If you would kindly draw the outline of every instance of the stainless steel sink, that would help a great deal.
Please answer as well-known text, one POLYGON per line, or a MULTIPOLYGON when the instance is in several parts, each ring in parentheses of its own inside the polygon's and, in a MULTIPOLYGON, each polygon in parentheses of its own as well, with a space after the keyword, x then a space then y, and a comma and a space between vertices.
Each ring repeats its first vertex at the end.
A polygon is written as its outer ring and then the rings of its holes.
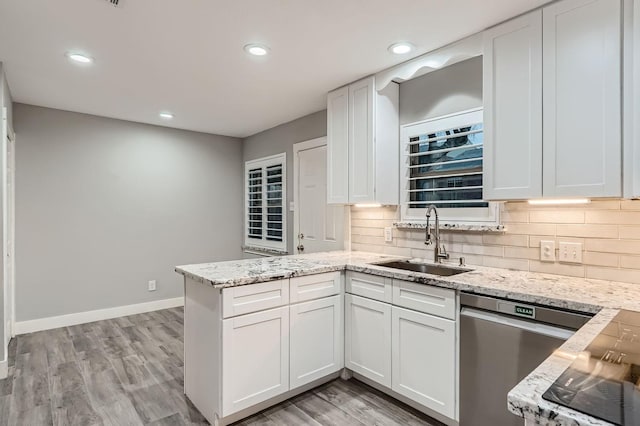
POLYGON ((439 264, 432 264, 415 262, 405 261, 386 261, 388 262, 375 263, 375 265, 380 266, 397 269, 406 270, 424 273, 441 276, 451 276, 471 271, 470 269, 439 264))

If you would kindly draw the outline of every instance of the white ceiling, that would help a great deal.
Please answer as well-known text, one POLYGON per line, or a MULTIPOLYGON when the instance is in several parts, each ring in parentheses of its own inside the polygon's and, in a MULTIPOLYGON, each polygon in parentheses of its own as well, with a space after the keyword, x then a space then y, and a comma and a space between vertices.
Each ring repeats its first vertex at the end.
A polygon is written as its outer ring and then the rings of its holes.
POLYGON ((14 101, 128 120, 225 135, 243 137, 324 108, 327 91, 477 32, 489 26, 543 4, 549 0, 164 0, 120 0, 121 6, 114 9, 107 0, 0 0, 0 61, 4 62, 14 101), (250 41, 264 43, 271 47, 271 54, 263 58, 249 57, 241 48, 250 41), (395 56, 386 51, 389 45, 400 40, 410 40, 418 49, 407 56, 395 56), (92 66, 80 66, 70 63, 63 54, 68 51, 81 51, 96 58, 92 66), (160 110, 173 111, 175 117, 170 123, 157 117, 160 110))

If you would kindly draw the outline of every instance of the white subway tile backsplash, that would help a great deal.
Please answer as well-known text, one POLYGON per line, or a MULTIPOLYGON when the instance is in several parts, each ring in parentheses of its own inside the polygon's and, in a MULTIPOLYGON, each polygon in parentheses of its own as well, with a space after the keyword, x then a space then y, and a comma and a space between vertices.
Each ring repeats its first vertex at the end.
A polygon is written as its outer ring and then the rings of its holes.
POLYGON ((625 254, 629 254, 640 255, 640 240, 596 239, 585 239, 585 250, 590 251, 625 254))
POLYGON ((489 245, 497 245, 512 246, 527 247, 529 244, 529 235, 499 234, 484 234, 482 237, 482 243, 489 245))
POLYGON ((596 210, 594 211, 586 211, 586 222, 589 223, 617 224, 622 225, 635 225, 640 224, 640 211, 618 211, 596 210))
POLYGON ((640 269, 640 256, 638 256, 620 255, 620 267, 622 268, 633 269, 640 269))
POLYGON ((544 224, 540 223, 518 224, 514 223, 506 226, 506 232, 513 234, 524 234, 547 235, 556 235, 556 224, 544 224))
POLYGON ((622 200, 621 203, 621 209, 624 210, 640 210, 640 200, 622 200))
POLYGON ((351 222, 351 226, 354 227, 378 228, 382 228, 392 226, 393 220, 369 219, 354 219, 352 218, 351 222))
POLYGON ((556 233, 557 237, 566 236, 600 238, 618 238, 618 225, 575 224, 558 224, 556 233))
POLYGON ((532 260, 529 265, 530 267, 530 271, 535 272, 554 274, 578 277, 585 277, 585 268, 583 265, 565 264, 560 263, 546 262, 536 261, 532 260))
POLYGON ((529 211, 505 210, 501 212, 501 219, 502 223, 506 224, 513 223, 529 223, 529 211))
POLYGON ((530 223, 568 223, 579 224, 585 222, 585 212, 580 210, 540 210, 529 212, 530 223))
POLYGON ((536 260, 540 258, 540 248, 518 247, 504 247, 504 256, 508 258, 512 258, 527 259, 536 260))
POLYGON ((382 209, 362 208, 353 209, 351 215, 352 219, 384 219, 384 212, 382 209))
POLYGON ((471 254, 491 256, 504 257, 504 247, 500 246, 478 245, 472 245, 464 244, 461 251, 465 254, 471 254))
POLYGON ((624 239, 640 239, 640 223, 638 226, 628 225, 620 225, 619 228, 619 238, 624 239))
POLYGON ((383 248, 383 254, 398 256, 411 257, 411 248, 399 247, 388 246, 383 248))
POLYGON ((389 245, 392 243, 387 243, 384 241, 384 237, 379 237, 362 235, 352 234, 351 240, 353 244, 354 243, 366 244, 375 245, 389 245))
POLYGON ((352 235, 361 235, 376 236, 383 237, 384 235, 384 229, 382 228, 373 228, 355 227, 351 227, 352 235))
MULTIPOLYGON (((441 232, 442 241, 454 262, 461 256, 465 256, 467 264, 564 275, 640 283, 640 201, 603 200, 592 202, 583 206, 532 206, 525 202, 506 202, 501 207, 501 219, 506 228, 505 233, 477 233, 445 230, 441 232), (554 240, 557 248, 559 242, 577 242, 583 244, 583 264, 572 264, 556 262, 539 262, 540 240, 554 240)), ((424 245, 425 229, 394 229, 394 239, 392 243, 384 243, 383 229, 399 219, 398 208, 383 207, 378 209, 361 209, 354 215, 356 209, 352 209, 352 249, 432 260, 433 247, 424 245)))
POLYGON ((540 247, 540 240, 552 240, 556 242, 556 246, 560 241, 565 242, 571 242, 580 243, 584 245, 584 238, 580 238, 568 236, 554 237, 533 235, 529 237, 530 247, 540 247))
POLYGON ((483 266, 516 270, 529 271, 529 260, 519 259, 515 259, 494 257, 487 256, 483 258, 483 266))
POLYGON ((625 269, 607 268, 591 266, 586 266, 586 277, 589 278, 607 280, 617 281, 640 284, 640 269, 625 269))
POLYGON ((616 254, 599 252, 591 252, 587 251, 583 253, 583 263, 587 265, 614 267, 616 268, 620 266, 620 255, 616 254))

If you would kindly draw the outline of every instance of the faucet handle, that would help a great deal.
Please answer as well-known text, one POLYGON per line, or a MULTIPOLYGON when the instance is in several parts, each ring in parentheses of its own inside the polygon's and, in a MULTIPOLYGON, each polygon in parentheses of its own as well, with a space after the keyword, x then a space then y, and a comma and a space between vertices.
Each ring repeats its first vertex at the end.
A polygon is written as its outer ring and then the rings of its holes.
POLYGON ((440 252, 443 254, 447 254, 446 248, 444 244, 443 245, 442 243, 440 252))

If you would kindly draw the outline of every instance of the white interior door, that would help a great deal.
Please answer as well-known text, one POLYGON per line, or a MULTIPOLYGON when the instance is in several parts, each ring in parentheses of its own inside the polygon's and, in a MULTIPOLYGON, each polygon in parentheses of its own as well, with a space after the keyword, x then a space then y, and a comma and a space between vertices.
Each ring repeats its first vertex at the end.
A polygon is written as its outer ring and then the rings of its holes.
POLYGON ((297 253, 319 252, 345 249, 345 240, 344 236, 346 215, 344 205, 327 205, 327 155, 326 138, 319 138, 294 145, 294 238, 297 253))
POLYGON ((3 268, 4 322, 4 343, 6 348, 13 334, 14 302, 14 291, 15 269, 13 248, 14 246, 14 231, 15 227, 14 214, 15 210, 14 207, 15 193, 14 189, 15 173, 15 139, 8 125, 8 120, 6 108, 4 108, 2 119, 2 167, 5 171, 4 178, 4 189, 2 193, 3 227, 2 233, 3 251, 3 260, 2 264, 3 268))
POLYGON ((6 290, 6 319, 7 327, 6 334, 7 343, 14 334, 13 327, 14 322, 15 278, 15 257, 14 253, 15 231, 15 140, 10 132, 7 139, 7 234, 6 272, 7 271, 5 284, 6 290))

